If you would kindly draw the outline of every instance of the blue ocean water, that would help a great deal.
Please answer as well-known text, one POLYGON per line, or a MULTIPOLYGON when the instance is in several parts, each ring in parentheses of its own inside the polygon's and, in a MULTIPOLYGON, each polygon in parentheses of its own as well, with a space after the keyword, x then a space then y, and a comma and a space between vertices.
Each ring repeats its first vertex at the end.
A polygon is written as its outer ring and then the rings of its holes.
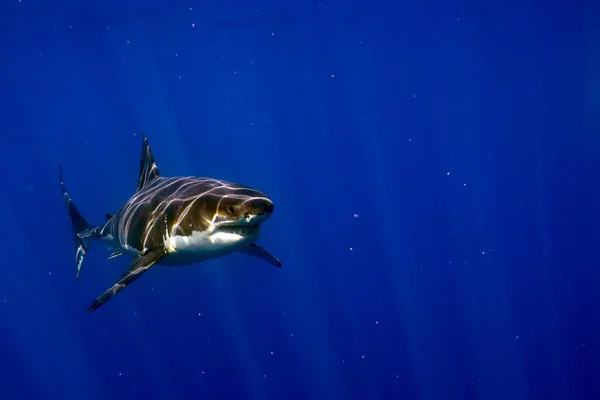
POLYGON ((3 176, 0 283, 0 399, 23 399, 587 399, 600 399, 600 280, 599 263, 600 99, 599 6, 591 2, 441 1, 410 2, 382 1, 84 1, 3 0, 0 4, 0 157, 3 176), (121 275, 131 261, 125 257, 106 260, 111 250, 102 243, 92 244, 77 285, 70 225, 58 182, 58 165, 63 164, 65 182, 75 203, 90 222, 99 224, 135 193, 143 133, 148 137, 162 175, 203 175, 246 184, 268 193, 275 203, 275 213, 264 225, 258 243, 283 261, 282 269, 239 253, 186 268, 155 267, 94 313, 85 314, 86 307, 121 275))

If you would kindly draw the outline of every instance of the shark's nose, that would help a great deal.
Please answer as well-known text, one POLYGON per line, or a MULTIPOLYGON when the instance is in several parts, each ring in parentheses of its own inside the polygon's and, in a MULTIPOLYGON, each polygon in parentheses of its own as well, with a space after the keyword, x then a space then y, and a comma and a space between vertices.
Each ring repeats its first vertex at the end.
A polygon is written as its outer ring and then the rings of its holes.
POLYGON ((274 208, 274 204, 271 202, 269 202, 265 207, 265 213, 267 214, 271 214, 273 212, 274 208))
POLYGON ((251 209, 252 209, 251 213, 255 215, 269 215, 273 212, 274 208, 273 202, 265 198, 259 199, 254 199, 251 204, 251 209))

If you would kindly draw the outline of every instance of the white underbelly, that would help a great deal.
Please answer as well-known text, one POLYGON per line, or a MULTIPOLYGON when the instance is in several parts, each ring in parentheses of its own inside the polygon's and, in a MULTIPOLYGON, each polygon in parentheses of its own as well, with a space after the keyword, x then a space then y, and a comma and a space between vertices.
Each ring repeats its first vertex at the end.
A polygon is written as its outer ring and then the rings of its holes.
POLYGON ((165 245, 168 254, 157 263, 163 265, 180 265, 197 263, 211 259, 220 257, 240 250, 252 243, 257 238, 254 236, 242 236, 230 233, 220 232, 209 234, 202 232, 195 232, 189 236, 171 236, 166 238, 165 245))

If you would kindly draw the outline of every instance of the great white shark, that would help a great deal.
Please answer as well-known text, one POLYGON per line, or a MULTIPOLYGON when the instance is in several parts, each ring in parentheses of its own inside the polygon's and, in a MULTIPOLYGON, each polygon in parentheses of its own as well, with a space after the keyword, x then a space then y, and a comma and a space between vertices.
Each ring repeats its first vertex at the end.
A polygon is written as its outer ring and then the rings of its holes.
POLYGON ((103 241, 116 249, 108 259, 125 254, 133 257, 133 262, 120 278, 88 307, 87 313, 97 309, 155 265, 183 265, 197 263, 236 252, 244 253, 264 260, 278 267, 282 265, 280 261, 255 243, 258 238, 261 224, 271 217, 274 209, 273 201, 265 194, 255 189, 235 183, 205 177, 161 177, 147 139, 144 134, 137 191, 114 215, 106 214, 107 221, 103 225, 95 226, 89 224, 79 211, 66 190, 62 174, 62 166, 59 166, 60 185, 72 226, 75 249, 76 280, 79 280, 83 261, 92 241, 103 241))

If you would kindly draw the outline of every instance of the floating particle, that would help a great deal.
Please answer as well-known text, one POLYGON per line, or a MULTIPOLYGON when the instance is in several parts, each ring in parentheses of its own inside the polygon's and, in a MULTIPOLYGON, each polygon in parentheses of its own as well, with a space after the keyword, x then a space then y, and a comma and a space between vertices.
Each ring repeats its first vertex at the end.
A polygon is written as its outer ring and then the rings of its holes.
POLYGON ((352 215, 356 218, 360 217, 359 216, 359 214, 355 213, 352 215))

